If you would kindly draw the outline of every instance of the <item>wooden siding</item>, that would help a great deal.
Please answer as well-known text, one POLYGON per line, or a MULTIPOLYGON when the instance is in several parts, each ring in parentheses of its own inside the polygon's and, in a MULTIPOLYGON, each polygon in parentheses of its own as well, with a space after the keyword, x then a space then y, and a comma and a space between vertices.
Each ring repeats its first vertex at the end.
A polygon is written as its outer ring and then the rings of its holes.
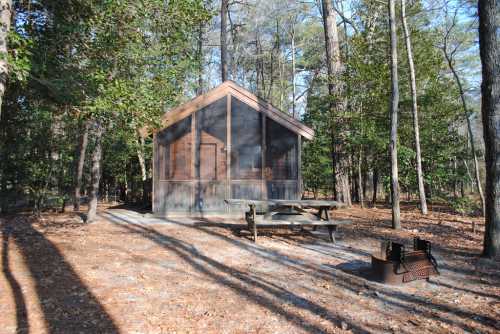
POLYGON ((189 167, 191 164, 191 154, 190 154, 192 142, 191 137, 191 118, 188 118, 167 128, 162 131, 155 136, 157 146, 155 152, 156 168, 158 180, 189 180, 193 178, 189 167))
POLYGON ((226 180, 226 148, 224 142, 213 136, 205 132, 202 132, 200 140, 199 149, 200 154, 199 157, 200 161, 199 164, 200 174, 199 178, 202 180, 226 180))
POLYGON ((155 188, 154 200, 155 202, 155 213, 182 212, 192 212, 194 208, 192 193, 193 193, 193 185, 192 181, 160 181, 155 188))
POLYGON ((227 206, 224 201, 226 192, 226 182, 222 182, 214 181, 210 182, 202 181, 194 181, 195 185, 195 211, 202 213, 219 212, 226 212, 227 206))

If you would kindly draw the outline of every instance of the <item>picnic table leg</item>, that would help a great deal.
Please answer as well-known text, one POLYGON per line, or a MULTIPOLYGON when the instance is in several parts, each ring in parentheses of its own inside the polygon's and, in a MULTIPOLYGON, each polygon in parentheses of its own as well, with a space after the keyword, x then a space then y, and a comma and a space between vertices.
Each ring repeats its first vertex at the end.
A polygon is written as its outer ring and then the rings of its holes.
POLYGON ((250 231, 251 232, 253 233, 254 242, 256 243, 257 239, 257 230, 255 218, 256 218, 256 210, 255 205, 251 204, 250 205, 250 215, 248 223, 250 231))
MULTIPOLYGON (((328 226, 328 229, 330 240, 333 244, 334 243, 336 242, 335 238, 335 234, 337 227, 338 226, 334 225, 332 226, 328 226)), ((326 221, 330 221, 329 217, 328 208, 323 208, 324 214, 325 212, 325 217, 326 221)))
POLYGON ((328 229, 330 240, 333 244, 334 243, 336 242, 335 238, 335 234, 337 226, 335 225, 331 226, 328 226, 328 229))
MULTIPOLYGON (((322 219, 323 207, 320 207, 317 215, 320 221, 322 219)), ((317 230, 317 226, 315 224, 313 227, 313 231, 316 231, 317 230)))
POLYGON ((331 220, 329 218, 328 208, 325 208, 324 206, 323 210, 325 214, 325 220, 327 221, 331 220))

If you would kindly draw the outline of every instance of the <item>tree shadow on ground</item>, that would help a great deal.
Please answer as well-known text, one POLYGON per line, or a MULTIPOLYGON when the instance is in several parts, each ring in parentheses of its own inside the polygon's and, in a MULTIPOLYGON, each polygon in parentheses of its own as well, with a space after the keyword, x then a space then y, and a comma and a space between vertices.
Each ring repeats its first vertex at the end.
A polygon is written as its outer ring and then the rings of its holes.
POLYGON ((342 317, 332 313, 324 307, 289 291, 285 288, 262 278, 226 265, 204 254, 199 253, 197 249, 192 245, 176 238, 159 232, 153 228, 138 224, 119 216, 107 214, 106 219, 120 227, 154 242, 168 251, 173 252, 195 270, 219 284, 232 290, 238 294, 265 308, 283 317, 296 326, 312 333, 322 333, 326 330, 318 325, 308 321, 301 315, 284 308, 282 305, 291 304, 300 309, 311 312, 318 316, 329 321, 339 327, 344 321, 354 333, 369 333, 367 329, 359 326, 342 317))
POLYGON ((109 207, 108 209, 121 209, 135 212, 141 214, 151 214, 152 212, 150 204, 149 206, 143 204, 139 204, 135 205, 127 203, 122 203, 120 204, 114 205, 109 207))
POLYGON ((500 301, 500 296, 493 295, 484 293, 484 292, 479 291, 465 288, 456 286, 439 281, 430 281, 429 284, 437 286, 439 286, 447 288, 451 290, 458 290, 466 293, 470 293, 482 297, 495 299, 500 301))
MULTIPOLYGON (((286 242, 292 243, 295 245, 312 245, 317 243, 318 239, 321 239, 327 242, 330 242, 329 236, 326 232, 326 227, 317 227, 317 231, 314 231, 310 228, 295 226, 268 225, 259 227, 258 232, 258 237, 267 237, 286 242)), ((197 219, 192 225, 201 228, 212 227, 228 229, 235 237, 243 238, 250 241, 254 241, 252 232, 249 229, 247 223, 228 223, 218 222, 205 217, 197 219)), ((339 235, 337 231, 336 239, 339 235)))
MULTIPOLYGON (((439 301, 432 301, 420 296, 405 292, 403 288, 395 288, 370 281, 362 274, 345 265, 337 268, 326 265, 318 267, 307 261, 297 259, 281 252, 263 247, 246 241, 236 240, 220 233, 210 226, 217 226, 215 221, 213 225, 186 223, 170 219, 165 221, 175 224, 200 231, 233 245, 238 246, 256 256, 305 275, 331 281, 335 285, 355 296, 363 294, 374 303, 385 305, 382 309, 376 307, 374 311, 381 315, 400 310, 425 319, 431 319, 449 326, 454 326, 466 331, 474 331, 475 327, 471 326, 469 322, 491 329, 500 329, 496 320, 485 314, 481 314, 469 311, 457 305, 452 305, 439 301)), ((282 309, 279 305, 283 303, 292 304, 298 308, 305 309, 330 321, 338 326, 339 322, 345 321, 349 323, 355 333, 377 330, 376 324, 362 324, 352 319, 348 321, 344 318, 313 302, 303 298, 259 276, 251 275, 217 261, 204 254, 200 254, 193 245, 159 232, 152 227, 148 227, 137 223, 130 219, 111 214, 108 220, 131 232, 142 236, 175 253, 199 272, 208 276, 218 283, 228 287, 240 294, 249 297, 254 302, 263 306, 274 312, 283 316, 290 322, 308 331, 321 332, 321 328, 307 322, 295 313, 282 309), (255 292, 261 290, 272 297, 255 292)), ((366 263, 359 262, 359 267, 366 267, 366 263)), ((357 254, 363 254, 364 250, 358 250, 357 254)), ((386 326, 378 330, 387 330, 386 326)), ((330 255, 335 258, 335 253, 330 255)))
POLYGON ((9 266, 8 244, 10 239, 14 242, 21 254, 32 278, 49 333, 115 333, 119 332, 111 317, 97 299, 81 280, 70 264, 65 259, 56 246, 32 226, 33 220, 26 217, 26 219, 15 219, 3 222, 0 226, 3 240, 2 257, 3 271, 11 287, 16 305, 17 331, 27 333, 29 329, 26 307, 21 287, 17 282, 9 266))
POLYGON ((26 304, 22 290, 20 285, 14 276, 10 268, 9 257, 9 241, 11 237, 9 232, 2 228, 2 271, 10 287, 14 300, 15 304, 16 320, 16 333, 29 333, 29 325, 26 304))

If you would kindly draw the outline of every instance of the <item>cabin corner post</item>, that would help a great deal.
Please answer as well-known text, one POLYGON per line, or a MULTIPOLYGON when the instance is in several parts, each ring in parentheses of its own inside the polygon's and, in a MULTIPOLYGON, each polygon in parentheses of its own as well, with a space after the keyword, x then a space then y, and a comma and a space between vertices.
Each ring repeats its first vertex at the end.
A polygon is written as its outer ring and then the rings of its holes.
POLYGON ((303 193, 303 188, 302 169, 301 171, 302 163, 302 137, 299 133, 298 135, 297 144, 297 183, 298 196, 299 200, 302 197, 303 193))
MULTIPOLYGON (((226 198, 231 198, 231 150, 232 146, 231 141, 231 107, 232 109, 231 102, 231 94, 227 94, 226 115, 226 198)), ((228 204, 226 208, 227 213, 231 210, 228 204)))
POLYGON ((191 171, 191 208, 196 209, 195 203, 196 199, 195 197, 196 189, 196 152, 197 148, 196 125, 196 112, 191 113, 191 171))
POLYGON ((156 199, 155 190, 159 188, 155 186, 156 182, 158 182, 158 175, 156 174, 157 170, 156 166, 158 161, 157 138, 156 133, 153 133, 153 138, 152 169, 152 190, 151 194, 152 210, 153 213, 157 213, 156 210, 157 210, 156 205, 156 199))
POLYGON ((262 135, 261 142, 261 179, 262 177, 261 184, 261 189, 262 199, 267 199, 268 197, 267 191, 266 176, 266 151, 267 149, 266 144, 267 146, 266 139, 267 134, 266 131, 266 121, 267 121, 265 113, 261 113, 261 137, 262 135))

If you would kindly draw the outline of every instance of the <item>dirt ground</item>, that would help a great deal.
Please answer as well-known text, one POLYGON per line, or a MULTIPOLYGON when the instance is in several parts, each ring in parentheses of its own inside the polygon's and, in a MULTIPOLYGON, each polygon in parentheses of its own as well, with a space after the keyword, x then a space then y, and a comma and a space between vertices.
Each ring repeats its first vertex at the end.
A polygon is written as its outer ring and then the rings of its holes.
POLYGON ((102 210, 99 222, 84 225, 77 214, 47 214, 38 219, 23 215, 1 218, 0 333, 310 333, 495 333, 500 331, 500 263, 479 258, 484 225, 479 219, 475 219, 479 232, 472 234, 472 218, 453 215, 435 210, 424 220, 413 207, 403 207, 403 231, 390 230, 390 210, 353 208, 334 211, 333 217, 353 219, 354 225, 341 227, 336 245, 329 244, 326 231, 266 230, 255 245, 247 232, 239 230, 236 221, 172 219, 166 222, 123 209, 102 210), (442 274, 427 281, 416 281, 400 287, 387 286, 365 279, 364 273, 370 265, 370 254, 378 249, 381 240, 389 238, 410 244, 415 234, 430 240, 442 274))

